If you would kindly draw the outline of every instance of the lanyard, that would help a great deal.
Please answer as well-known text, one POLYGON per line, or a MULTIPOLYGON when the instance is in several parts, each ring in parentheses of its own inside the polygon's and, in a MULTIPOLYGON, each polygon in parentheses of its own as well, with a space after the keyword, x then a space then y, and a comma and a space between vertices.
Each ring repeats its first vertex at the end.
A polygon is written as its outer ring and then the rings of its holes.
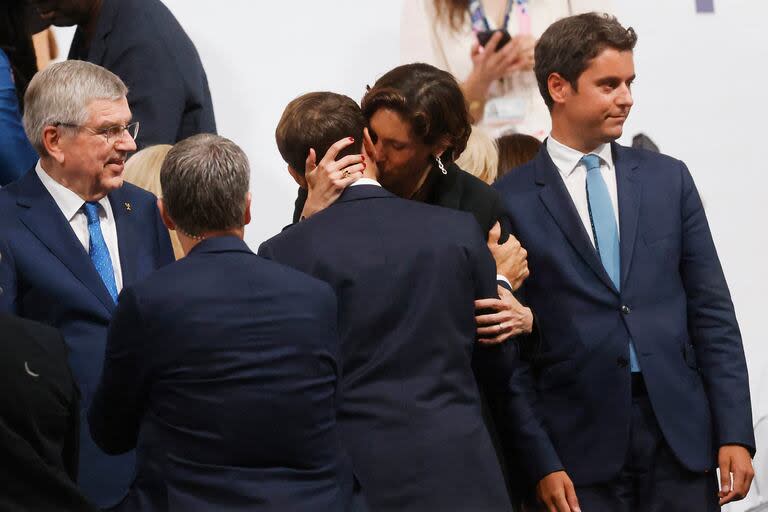
MULTIPOLYGON (((513 10, 517 12, 518 28, 518 34, 530 34, 530 19, 528 11, 528 0, 508 0, 503 24, 500 28, 506 30, 513 10)), ((485 14, 480 0, 471 0, 469 4, 469 9, 472 26, 474 32, 490 31, 490 25, 485 14)))

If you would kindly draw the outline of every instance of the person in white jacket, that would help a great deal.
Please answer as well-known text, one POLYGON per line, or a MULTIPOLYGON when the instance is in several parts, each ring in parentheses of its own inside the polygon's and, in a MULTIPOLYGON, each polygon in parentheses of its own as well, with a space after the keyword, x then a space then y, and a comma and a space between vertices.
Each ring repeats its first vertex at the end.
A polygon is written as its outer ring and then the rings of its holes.
POLYGON ((462 85, 473 119, 494 137, 511 132, 525 133, 543 139, 550 130, 549 114, 539 92, 533 70, 533 51, 537 39, 552 22, 569 15, 592 11, 614 13, 613 0, 403 0, 401 30, 401 63, 425 62, 452 73, 462 85), (511 42, 496 50, 502 35, 494 35, 483 48, 475 35, 479 32, 504 28, 512 37, 511 42))

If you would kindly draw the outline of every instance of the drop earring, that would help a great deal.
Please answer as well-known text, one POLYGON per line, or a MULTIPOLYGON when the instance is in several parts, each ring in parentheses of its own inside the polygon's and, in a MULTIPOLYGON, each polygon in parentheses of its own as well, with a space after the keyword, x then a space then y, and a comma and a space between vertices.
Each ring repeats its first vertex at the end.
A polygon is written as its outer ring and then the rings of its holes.
POLYGON ((439 168, 443 175, 447 175, 447 171, 439 155, 435 155, 434 157, 436 161, 438 168, 439 168))

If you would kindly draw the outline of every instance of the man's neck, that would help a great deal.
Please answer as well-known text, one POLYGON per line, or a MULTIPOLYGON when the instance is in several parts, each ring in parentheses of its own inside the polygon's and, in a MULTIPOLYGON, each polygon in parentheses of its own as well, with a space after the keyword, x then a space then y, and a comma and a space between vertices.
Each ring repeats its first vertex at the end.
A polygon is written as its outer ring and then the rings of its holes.
POLYGON ((596 149, 605 142, 601 140, 588 140, 583 137, 581 130, 573 126, 565 120, 561 119, 553 115, 552 120, 552 125, 551 136, 560 143, 570 148, 578 151, 584 154, 588 154, 596 149))
POLYGON ((82 179, 74 179, 66 174, 58 163, 50 157, 42 157, 40 161, 40 166, 47 175, 56 182, 78 195, 83 201, 92 202, 97 202, 107 195, 102 191, 93 191, 90 182, 86 185, 82 179))
POLYGON ((186 257, 194 247, 204 240, 217 237, 228 236, 234 236, 242 240, 244 237, 244 227, 227 230, 209 231, 195 237, 193 237, 177 229, 176 232, 183 251, 186 257))

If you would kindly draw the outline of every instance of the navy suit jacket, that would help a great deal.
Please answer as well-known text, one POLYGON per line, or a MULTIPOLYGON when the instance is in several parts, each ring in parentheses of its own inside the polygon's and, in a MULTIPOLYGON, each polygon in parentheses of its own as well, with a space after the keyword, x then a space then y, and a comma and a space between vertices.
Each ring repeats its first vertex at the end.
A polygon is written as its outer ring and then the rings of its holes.
POLYGON ((137 478, 119 510, 207 512, 212 510, 243 511, 342 512, 350 506, 352 475, 347 458, 343 456, 336 426, 337 387, 339 371, 335 297, 328 284, 254 255, 242 240, 227 236, 203 240, 183 259, 156 272, 146 280, 123 291, 110 328, 103 376, 88 417, 95 440, 109 453, 120 453, 137 447, 137 478))
MULTIPOLYGON (((79 484, 85 495, 99 506, 113 505, 124 496, 134 470, 133 454, 110 458, 94 444, 85 422, 85 412, 91 401, 102 367, 107 328, 115 305, 87 253, 33 169, 18 180, 0 191, 0 238, 9 246, 2 263, 6 268, 2 271, 4 293, 0 294, 0 311, 6 311, 56 327, 61 331, 69 349, 69 362, 81 394, 81 414, 79 484)), ((115 218, 124 287, 128 286, 163 265, 174 260, 167 229, 162 224, 153 195, 126 182, 122 187, 108 195, 115 218)))
POLYGON ((330 283, 339 299, 339 324, 343 370, 341 406, 339 416, 342 440, 351 457, 354 470, 370 508, 377 511, 494 511, 511 509, 498 460, 482 415, 478 385, 472 372, 473 352, 481 375, 499 375, 485 370, 486 366, 503 363, 505 357, 516 354, 512 344, 482 350, 476 347, 474 299, 496 296, 495 266, 478 224, 470 214, 401 199, 374 185, 350 186, 332 206, 282 232, 262 245, 258 253, 330 283))
POLYGON ((206 74, 195 46, 168 8, 159 0, 102 0, 95 34, 87 47, 82 28, 78 28, 70 48, 69 59, 85 60, 106 68, 121 78, 130 89, 127 98, 135 121, 141 121, 140 134, 137 143, 140 149, 157 144, 172 144, 198 133, 216 133, 215 118, 206 74))
POLYGON ((605 271, 558 172, 543 145, 536 159, 512 171, 496 185, 504 201, 513 232, 527 250, 531 274, 521 290, 536 315, 540 341, 512 382, 519 428, 515 450, 527 462, 532 483, 551 472, 564 468, 578 486, 605 481, 616 475, 624 462, 629 440, 631 397, 628 342, 631 337, 635 345, 653 409, 664 437, 682 464, 694 472, 714 468, 714 453, 720 445, 734 443, 754 449, 748 377, 742 343, 730 296, 698 192, 684 163, 667 156, 612 144, 617 179, 622 283, 618 292, 605 271))

